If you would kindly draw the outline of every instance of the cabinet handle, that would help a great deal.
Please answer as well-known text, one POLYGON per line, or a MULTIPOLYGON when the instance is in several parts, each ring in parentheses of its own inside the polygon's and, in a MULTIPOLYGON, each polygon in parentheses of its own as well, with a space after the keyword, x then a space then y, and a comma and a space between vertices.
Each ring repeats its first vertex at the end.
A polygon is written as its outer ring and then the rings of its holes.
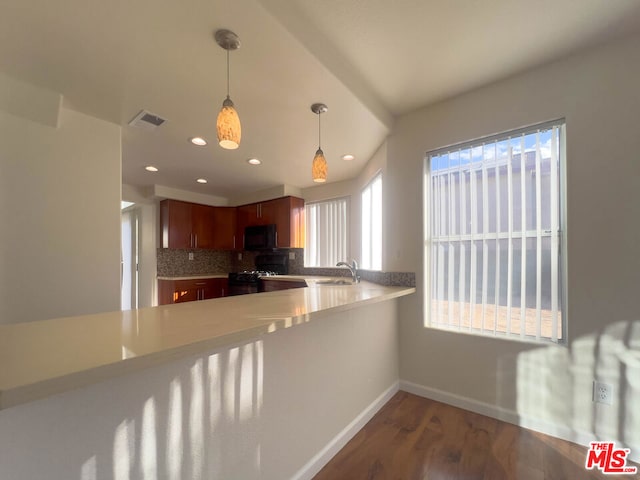
POLYGON ((277 248, 278 245, 278 233, 276 230, 275 237, 275 244, 277 248))
POLYGON ((233 249, 237 248, 236 247, 236 237, 234 233, 233 238, 233 249))
POLYGON ((206 285, 206 282, 197 282, 196 285, 206 285))
POLYGON ((225 295, 225 291, 223 287, 221 290, 221 296, 224 297, 225 295))
POLYGON ((191 232, 190 237, 190 247, 193 247, 193 235, 191 232))

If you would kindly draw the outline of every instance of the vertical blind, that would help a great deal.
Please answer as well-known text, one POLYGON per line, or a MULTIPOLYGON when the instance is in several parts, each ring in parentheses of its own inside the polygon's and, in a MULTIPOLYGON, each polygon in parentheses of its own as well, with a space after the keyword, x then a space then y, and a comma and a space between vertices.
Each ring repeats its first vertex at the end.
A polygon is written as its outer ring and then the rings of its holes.
POLYGON ((428 192, 429 232, 426 245, 430 261, 430 299, 429 322, 431 326, 483 334, 564 341, 566 331, 561 310, 562 269, 561 264, 560 168, 564 122, 558 121, 428 153, 428 192))
POLYGON ((306 241, 304 255, 304 262, 306 267, 334 267, 337 262, 346 260, 349 256, 347 248, 348 244, 348 198, 340 198, 327 201, 305 204, 306 232, 306 241))

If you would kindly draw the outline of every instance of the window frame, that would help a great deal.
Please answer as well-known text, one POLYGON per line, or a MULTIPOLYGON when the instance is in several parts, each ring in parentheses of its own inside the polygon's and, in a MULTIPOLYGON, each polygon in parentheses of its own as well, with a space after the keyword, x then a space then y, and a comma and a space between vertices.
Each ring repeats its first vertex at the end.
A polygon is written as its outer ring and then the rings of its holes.
MULTIPOLYGON (((567 305, 567 281, 568 277, 566 204, 567 200, 566 175, 567 164, 566 149, 566 120, 561 118, 556 120, 540 123, 428 151, 425 155, 423 165, 423 224, 424 238, 423 249, 424 288, 423 293, 424 315, 424 326, 430 328, 458 333, 476 335, 484 337, 493 337, 526 342, 561 345, 569 345, 567 305), (558 229, 557 233, 558 251, 557 263, 558 273, 557 297, 560 304, 559 308, 560 338, 554 339, 553 334, 549 337, 528 335, 524 332, 517 333, 496 331, 486 331, 483 324, 482 329, 457 325, 445 326, 442 321, 436 324, 432 320, 432 285, 434 272, 432 272, 432 219, 433 195, 431 171, 431 159, 436 156, 481 146, 485 144, 497 143, 505 140, 550 129, 554 127, 558 127, 558 168, 557 175, 558 229)), ((529 237, 527 228, 518 236, 512 236, 511 239, 529 237)), ((496 232, 490 234, 497 240, 500 236, 500 226, 496 224, 496 232)), ((483 232, 484 236, 489 232, 483 232)))
POLYGON ((361 216, 360 243, 360 257, 362 269, 373 271, 383 271, 384 243, 383 235, 384 213, 383 208, 384 204, 383 200, 384 196, 384 186, 382 171, 378 170, 361 190, 360 195, 361 206, 360 211, 361 216), (380 220, 379 225, 380 229, 379 236, 380 249, 379 268, 375 268, 374 259, 374 253, 371 240, 373 237, 373 227, 372 223, 373 215, 370 215, 368 223, 365 223, 364 206, 364 195, 368 189, 373 197, 373 189, 374 185, 378 180, 380 183, 380 220), (365 259, 365 225, 370 225, 368 238, 369 238, 369 258, 365 259))

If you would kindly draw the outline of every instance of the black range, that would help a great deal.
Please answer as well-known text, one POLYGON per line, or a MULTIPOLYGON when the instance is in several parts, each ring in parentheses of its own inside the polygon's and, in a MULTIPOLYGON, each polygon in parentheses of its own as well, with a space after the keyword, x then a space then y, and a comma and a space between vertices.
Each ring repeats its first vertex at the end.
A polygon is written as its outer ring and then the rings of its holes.
POLYGON ((252 271, 246 271, 229 273, 228 280, 228 296, 256 293, 262 291, 260 278, 265 276, 282 275, 288 274, 288 253, 265 253, 257 256, 255 260, 256 269, 252 271))

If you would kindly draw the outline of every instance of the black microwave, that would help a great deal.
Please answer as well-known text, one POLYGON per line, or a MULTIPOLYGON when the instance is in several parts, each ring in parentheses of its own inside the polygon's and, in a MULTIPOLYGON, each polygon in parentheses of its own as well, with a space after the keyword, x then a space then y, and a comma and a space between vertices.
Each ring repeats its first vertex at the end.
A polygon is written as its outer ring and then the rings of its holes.
POLYGON ((275 224, 263 225, 249 226, 245 227, 244 238, 244 250, 260 250, 273 249, 277 248, 277 233, 275 224))

